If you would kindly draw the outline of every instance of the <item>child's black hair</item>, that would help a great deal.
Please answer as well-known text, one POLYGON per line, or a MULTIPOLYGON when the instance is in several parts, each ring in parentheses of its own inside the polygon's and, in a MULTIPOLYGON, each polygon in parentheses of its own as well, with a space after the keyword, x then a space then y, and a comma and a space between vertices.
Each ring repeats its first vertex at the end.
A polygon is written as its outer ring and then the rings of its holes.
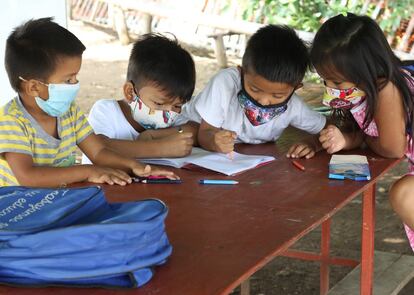
POLYGON ((243 70, 249 72, 260 75, 267 80, 273 82, 280 82, 295 86, 302 82, 304 76, 309 66, 309 60, 308 51, 303 41, 299 38, 294 30, 286 26, 268 25, 259 29, 256 33, 252 35, 247 44, 245 52, 243 56, 242 63, 243 70))
POLYGON ((53 22, 53 18, 47 18, 33 19, 15 28, 6 41, 5 60, 5 66, 12 88, 18 93, 20 82, 19 76, 25 79, 39 79, 45 81, 52 75, 55 70, 59 58, 66 56, 70 57, 81 56, 83 52, 86 48, 78 38, 68 30, 53 22))
POLYGON ((127 75, 127 81, 133 81, 137 87, 137 91, 146 84, 151 83, 162 88, 170 98, 180 98, 183 103, 190 100, 194 90, 195 84, 195 67, 194 62, 190 54, 178 44, 176 39, 172 40, 160 34, 152 34, 144 34, 134 45, 129 59, 127 75))
MULTIPOLYGON (((407 83, 414 83, 410 75, 402 70, 402 62, 395 56, 382 31, 375 21, 366 16, 357 16, 348 12, 347 16, 340 14, 326 21, 317 32, 310 53, 312 63, 316 70, 344 81, 351 82, 366 93, 367 111, 363 127, 366 128, 372 120, 377 103, 378 93, 391 81, 399 90, 402 96, 406 117, 407 130, 412 136, 412 118, 414 105, 412 93, 407 83)), ((340 117, 349 119, 353 117, 349 111, 334 111, 334 119, 338 118, 338 113, 342 113, 340 117)))

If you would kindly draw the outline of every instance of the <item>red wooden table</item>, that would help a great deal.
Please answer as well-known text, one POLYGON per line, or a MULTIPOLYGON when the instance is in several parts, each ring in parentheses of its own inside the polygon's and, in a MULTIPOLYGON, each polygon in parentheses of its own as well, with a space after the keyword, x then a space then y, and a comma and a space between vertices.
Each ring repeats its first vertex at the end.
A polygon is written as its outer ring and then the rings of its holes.
POLYGON ((154 278, 144 287, 134 290, 77 289, 61 288, 18 289, 10 287, 0 287, 0 294, 78 294, 132 294, 136 295, 147 294, 227 294, 248 279, 253 274, 277 256, 287 256, 310 260, 318 260, 321 264, 320 272, 321 294, 325 294, 329 288, 329 265, 333 264, 355 266, 360 262, 329 256, 330 232, 330 220, 333 215, 363 192, 363 211, 361 257, 361 294, 372 294, 375 206, 375 184, 385 172, 399 162, 399 160, 382 159, 366 151, 353 152, 368 155, 372 177, 371 181, 365 182, 329 180, 327 176, 330 156, 323 152, 318 153, 312 160, 300 160, 306 168, 305 173, 294 167, 284 154, 287 148, 288 139, 277 146, 270 144, 252 146, 242 145, 237 147, 237 151, 248 154, 262 154, 275 155, 279 158, 270 164, 244 173, 231 179, 237 179, 241 184, 230 186, 219 186, 199 185, 197 180, 207 178, 227 178, 213 172, 176 170, 185 183, 178 185, 133 184, 125 187, 113 186, 104 186, 108 199, 113 202, 121 202, 156 197, 166 202, 170 211, 166 221, 168 235, 173 246, 173 254, 166 264, 157 268, 154 278), (288 250, 296 241, 322 224, 321 253, 308 253, 288 250))

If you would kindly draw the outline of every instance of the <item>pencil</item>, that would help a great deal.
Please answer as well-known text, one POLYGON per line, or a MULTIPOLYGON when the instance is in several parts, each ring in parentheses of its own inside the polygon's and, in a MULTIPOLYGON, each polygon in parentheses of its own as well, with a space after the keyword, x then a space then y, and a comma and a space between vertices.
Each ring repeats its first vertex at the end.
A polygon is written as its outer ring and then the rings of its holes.
POLYGON ((300 170, 305 171, 305 167, 301 164, 298 162, 294 160, 293 159, 292 163, 294 166, 300 170))

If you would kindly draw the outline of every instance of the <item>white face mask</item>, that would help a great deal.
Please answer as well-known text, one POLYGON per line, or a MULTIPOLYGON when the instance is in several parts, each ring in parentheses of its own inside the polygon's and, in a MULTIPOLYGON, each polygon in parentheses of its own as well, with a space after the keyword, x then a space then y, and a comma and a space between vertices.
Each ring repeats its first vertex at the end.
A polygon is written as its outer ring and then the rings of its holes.
POLYGON ((156 110, 152 110, 136 95, 132 103, 130 104, 132 115, 135 121, 139 123, 143 128, 148 129, 158 129, 170 127, 172 126, 179 113, 172 111, 156 110))

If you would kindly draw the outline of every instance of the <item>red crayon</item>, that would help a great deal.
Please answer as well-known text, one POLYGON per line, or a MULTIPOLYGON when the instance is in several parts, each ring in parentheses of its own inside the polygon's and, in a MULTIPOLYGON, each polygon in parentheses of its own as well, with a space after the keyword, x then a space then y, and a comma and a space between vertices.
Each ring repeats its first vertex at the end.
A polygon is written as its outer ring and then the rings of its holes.
POLYGON ((305 171, 305 167, 301 164, 298 162, 294 160, 293 159, 292 163, 295 167, 303 171, 305 171))

